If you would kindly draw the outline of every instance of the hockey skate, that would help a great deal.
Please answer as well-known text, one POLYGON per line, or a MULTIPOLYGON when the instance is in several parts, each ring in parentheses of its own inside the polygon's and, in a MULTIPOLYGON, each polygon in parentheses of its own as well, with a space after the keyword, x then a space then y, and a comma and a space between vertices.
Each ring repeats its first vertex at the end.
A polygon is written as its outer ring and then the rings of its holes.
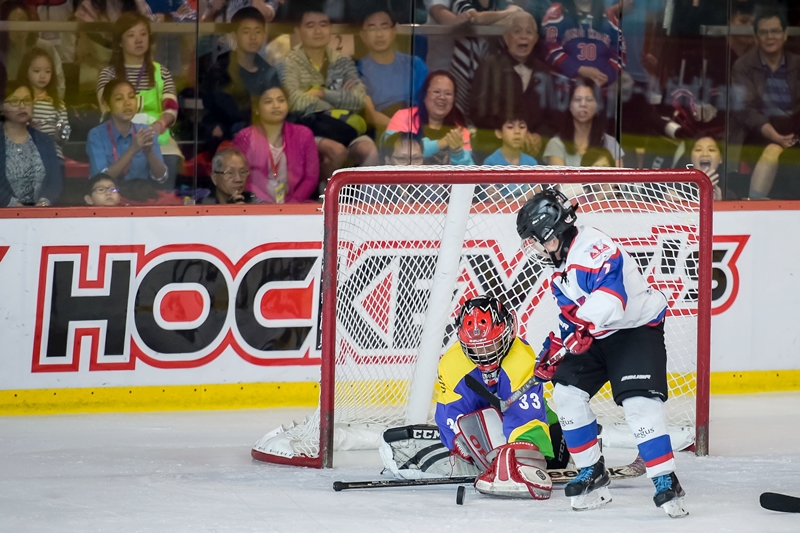
POLYGON ((609 489, 610 482, 610 478, 604 463, 604 458, 601 456, 598 462, 589 467, 582 468, 576 478, 566 485, 565 490, 565 495, 571 499, 571 505, 573 510, 580 511, 594 509, 611 502, 611 497, 609 489))
POLYGON ((656 506, 663 509, 672 518, 677 518, 685 516, 689 514, 685 508, 683 498, 685 493, 680 484, 675 473, 671 473, 653 478, 653 482, 656 489, 656 493, 653 499, 656 506))

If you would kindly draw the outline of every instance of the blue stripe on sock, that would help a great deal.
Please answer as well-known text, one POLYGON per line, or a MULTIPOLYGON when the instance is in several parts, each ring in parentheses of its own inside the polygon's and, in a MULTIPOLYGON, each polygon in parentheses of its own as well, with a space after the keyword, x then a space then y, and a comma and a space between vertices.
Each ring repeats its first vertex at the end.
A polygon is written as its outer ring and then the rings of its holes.
POLYGON ((672 452, 672 448, 669 435, 662 435, 639 444, 638 447, 642 459, 646 462, 650 461, 668 454, 672 452))
POLYGON ((598 430, 596 421, 594 421, 589 424, 573 430, 563 430, 563 434, 569 449, 576 449, 582 447, 593 440, 597 439, 598 430))

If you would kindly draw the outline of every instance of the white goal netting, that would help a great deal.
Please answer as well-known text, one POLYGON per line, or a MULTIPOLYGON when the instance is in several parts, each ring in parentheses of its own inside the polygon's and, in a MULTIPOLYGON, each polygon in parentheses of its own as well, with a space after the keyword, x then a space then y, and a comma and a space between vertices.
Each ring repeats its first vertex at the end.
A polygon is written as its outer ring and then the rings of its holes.
MULTIPOLYGON (((673 430, 694 436, 697 364, 698 300, 699 189, 696 183, 669 182, 669 173, 660 174, 662 181, 604 183, 597 177, 628 175, 631 171, 598 171, 544 167, 519 168, 489 167, 442 168, 419 184, 423 171, 391 168, 348 172, 358 180, 374 177, 373 183, 344 184, 335 199, 327 197, 324 210, 334 210, 338 226, 336 267, 335 292, 322 296, 336 300, 335 355, 334 448, 350 449, 374 446, 383 427, 432 421, 433 388, 438 357, 455 341, 453 322, 463 300, 482 294, 494 295, 516 310, 519 334, 538 352, 549 330, 557 331, 558 309, 551 294, 545 263, 523 254, 516 231, 516 214, 524 202, 543 187, 553 184, 580 204, 577 225, 595 226, 611 236, 635 258, 648 282, 668 296, 669 309, 665 326, 670 397, 666 405, 669 423, 673 430), (467 172, 478 169, 486 183, 459 183, 467 172), (591 176, 598 181, 565 184, 564 175, 591 176), (448 267, 449 277, 435 277, 448 267), (529 183, 512 183, 525 178, 529 183)), ((293 423, 268 433, 254 447, 255 458, 318 457, 320 450, 320 412, 300 423, 293 423)), ((601 423, 610 426, 624 422, 621 408, 614 404, 608 384, 591 402, 601 423)))

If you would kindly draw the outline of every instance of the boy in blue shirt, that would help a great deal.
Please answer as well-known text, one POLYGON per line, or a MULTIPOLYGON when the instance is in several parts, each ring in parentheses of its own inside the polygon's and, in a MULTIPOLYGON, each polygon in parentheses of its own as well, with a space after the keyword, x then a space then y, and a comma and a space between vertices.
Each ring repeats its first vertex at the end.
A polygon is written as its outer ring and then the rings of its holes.
MULTIPOLYGON (((495 136, 502 141, 502 146, 484 160, 484 165, 503 166, 515 166, 519 165, 532 166, 539 164, 536 159, 521 151, 528 133, 528 128, 523 114, 517 110, 513 110, 506 118, 495 130, 495 136)), ((480 195, 483 199, 490 198, 496 201, 502 198, 511 198, 524 195, 532 188, 528 185, 522 184, 508 184, 503 186, 491 185, 485 186, 484 194, 480 195)))

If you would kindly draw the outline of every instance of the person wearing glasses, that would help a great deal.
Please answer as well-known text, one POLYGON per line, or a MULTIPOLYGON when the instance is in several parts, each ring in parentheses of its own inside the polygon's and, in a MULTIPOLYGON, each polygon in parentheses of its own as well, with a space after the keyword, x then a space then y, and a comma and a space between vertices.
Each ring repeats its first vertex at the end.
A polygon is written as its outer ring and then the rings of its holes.
POLYGON ((115 206, 119 205, 121 201, 121 197, 115 181, 111 176, 105 173, 100 173, 93 176, 89 179, 88 192, 84 197, 86 204, 92 206, 115 206))
POLYGON ((0 148, 0 207, 12 207, 31 206, 46 207, 52 205, 60 196, 63 186, 62 168, 57 155, 55 144, 52 137, 29 126, 33 113, 33 94, 28 86, 17 81, 8 81, 3 96, 0 148))
POLYGON ((373 12, 364 17, 360 34, 361 39, 367 47, 368 55, 357 62, 359 74, 366 88, 367 96, 365 111, 367 121, 378 130, 377 137, 386 129, 393 114, 400 109, 417 105, 417 95, 428 73, 428 68, 419 57, 395 51, 395 42, 397 34, 396 21, 393 15, 385 8, 373 12))
POLYGON ((196 203, 206 205, 243 204, 258 203, 260 199, 253 193, 244 189, 250 172, 249 166, 245 157, 240 151, 234 148, 227 148, 217 152, 212 160, 212 173, 211 178, 214 185, 214 191, 209 195, 201 199, 196 203))
POLYGON ((789 163, 796 165, 800 160, 800 151, 796 147, 800 133, 800 57, 785 50, 788 35, 786 15, 778 9, 765 8, 755 17, 753 25, 756 37, 757 47, 744 55, 734 64, 732 76, 733 89, 743 92, 743 101, 737 111, 732 113, 738 127, 732 131, 731 143, 737 145, 744 144, 742 158, 746 161, 758 160, 751 176, 748 195, 750 199, 781 198, 800 198, 800 185, 794 177, 787 175, 772 188, 778 174, 779 166, 789 163))
POLYGON ((263 91, 253 105, 254 109, 253 125, 240 131, 234 139, 233 144, 245 157, 250 170, 245 189, 255 194, 261 202, 278 204, 310 202, 317 189, 320 169, 318 152, 313 132, 307 127, 286 122, 289 106, 289 98, 283 87, 270 87, 263 91))
POLYGON ((423 151, 421 138, 413 134, 404 132, 396 132, 386 138, 382 145, 382 152, 386 166, 422 166, 424 163, 423 151))

